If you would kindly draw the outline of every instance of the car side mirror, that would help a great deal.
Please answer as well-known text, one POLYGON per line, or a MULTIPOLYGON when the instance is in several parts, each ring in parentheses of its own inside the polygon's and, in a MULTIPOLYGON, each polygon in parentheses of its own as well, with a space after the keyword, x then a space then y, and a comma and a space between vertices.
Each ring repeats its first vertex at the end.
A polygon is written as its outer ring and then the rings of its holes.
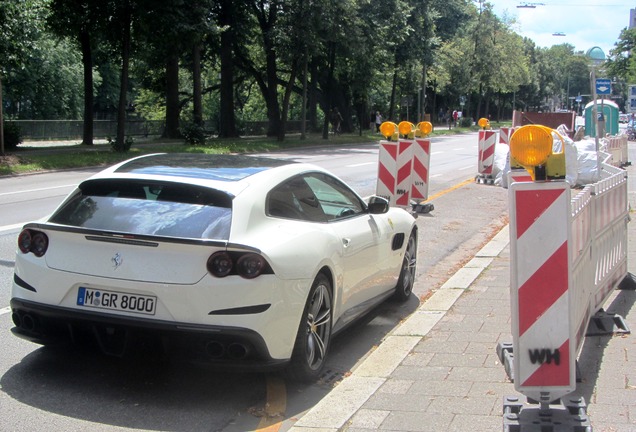
POLYGON ((383 214, 389 211, 389 202, 385 198, 377 196, 371 196, 368 201, 368 205, 369 213, 374 214, 383 214))

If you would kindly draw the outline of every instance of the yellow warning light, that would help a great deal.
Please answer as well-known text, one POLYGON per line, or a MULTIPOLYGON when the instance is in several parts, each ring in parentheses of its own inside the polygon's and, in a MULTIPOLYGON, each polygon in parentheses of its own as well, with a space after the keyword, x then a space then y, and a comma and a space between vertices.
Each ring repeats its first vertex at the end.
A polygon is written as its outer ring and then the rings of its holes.
POLYGON ((478 126, 482 128, 483 129, 485 129, 490 126, 489 120, 486 118, 480 118, 478 121, 478 126))
POLYGON ((380 132, 385 138, 389 140, 396 134, 398 130, 398 126, 395 123, 391 122, 383 122, 380 126, 380 132))
POLYGON ((512 168, 521 166, 529 172, 534 180, 561 179, 565 178, 565 154, 563 150, 559 153, 553 153, 554 140, 555 136, 562 140, 562 150, 565 146, 563 138, 555 131, 550 128, 539 125, 526 125, 516 130, 510 138, 510 164, 512 168))
POLYGON ((416 127, 416 133, 420 136, 425 136, 429 135, 432 131, 433 127, 431 122, 426 121, 422 121, 424 122, 419 122, 416 127))
POLYGON ((510 157, 526 168, 544 165, 552 151, 553 141, 551 133, 542 126, 528 125, 520 128, 514 132, 510 140, 510 157))
POLYGON ((407 136, 413 133, 415 127, 412 122, 405 121, 403 121, 398 124, 398 128, 400 135, 407 136))

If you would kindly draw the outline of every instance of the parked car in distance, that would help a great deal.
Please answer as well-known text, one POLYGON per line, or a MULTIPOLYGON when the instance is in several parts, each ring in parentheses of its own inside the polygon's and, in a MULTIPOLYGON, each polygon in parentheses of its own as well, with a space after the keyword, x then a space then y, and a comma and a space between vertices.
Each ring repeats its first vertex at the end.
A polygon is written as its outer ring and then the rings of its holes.
POLYGON ((318 378, 326 360, 333 335, 389 297, 404 301, 410 296, 415 276, 418 236, 414 217, 403 209, 390 207, 380 196, 364 200, 338 178, 318 166, 272 159, 243 156, 187 154, 156 154, 135 158, 110 167, 82 182, 47 219, 25 225, 18 239, 11 303, 14 335, 41 344, 94 343, 106 354, 121 356, 140 347, 157 346, 166 354, 227 366, 269 368, 286 366, 291 377, 306 381, 318 378))
POLYGON ((628 123, 629 119, 629 116, 630 115, 621 113, 620 115, 619 113, 619 123, 628 123))

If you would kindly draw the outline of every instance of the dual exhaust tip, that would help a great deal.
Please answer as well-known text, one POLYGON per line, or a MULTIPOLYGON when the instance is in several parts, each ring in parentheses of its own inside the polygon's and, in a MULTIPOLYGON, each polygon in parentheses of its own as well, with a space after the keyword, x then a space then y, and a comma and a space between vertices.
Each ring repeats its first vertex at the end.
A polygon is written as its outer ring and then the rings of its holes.
POLYGON ((217 341, 208 341, 205 346, 205 352, 210 358, 219 359, 226 357, 233 360, 242 360, 248 357, 251 350, 247 345, 241 343, 235 342, 227 344, 217 341))

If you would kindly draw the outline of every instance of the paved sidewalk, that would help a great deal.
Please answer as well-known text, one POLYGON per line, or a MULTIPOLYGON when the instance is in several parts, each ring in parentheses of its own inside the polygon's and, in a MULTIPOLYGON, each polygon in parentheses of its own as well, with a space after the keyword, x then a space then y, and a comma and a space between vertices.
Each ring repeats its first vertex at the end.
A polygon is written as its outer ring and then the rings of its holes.
MULTIPOLYGON (((486 432, 503 430, 503 400, 505 396, 519 396, 523 402, 526 398, 516 392, 496 354, 498 342, 512 342, 510 311, 509 231, 507 226, 465 266, 453 276, 396 329, 347 377, 329 394, 295 423, 290 432, 366 431, 375 430, 404 431, 463 431, 486 432)), ((595 431, 614 432, 636 431, 636 333, 624 335, 587 337, 579 357, 579 364, 582 380, 572 396, 583 396, 588 406, 587 413, 595 431)), ((636 291, 616 291, 605 304, 605 310, 623 316, 632 330, 636 331, 636 291)), ((636 221, 629 224, 629 270, 636 274, 636 221)))

